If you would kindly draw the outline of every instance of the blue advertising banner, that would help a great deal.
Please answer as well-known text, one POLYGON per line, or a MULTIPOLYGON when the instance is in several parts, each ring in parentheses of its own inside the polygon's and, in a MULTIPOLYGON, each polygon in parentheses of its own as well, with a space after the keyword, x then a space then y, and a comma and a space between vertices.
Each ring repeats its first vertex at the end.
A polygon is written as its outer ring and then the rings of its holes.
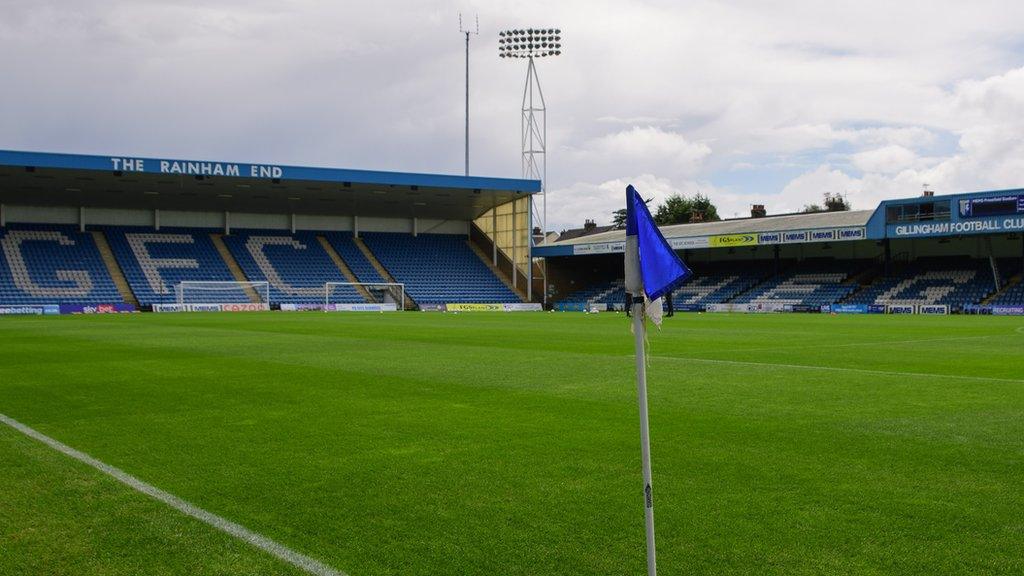
POLYGON ((120 304, 79 305, 59 305, 59 314, 99 314, 122 313, 130 313, 136 311, 135 307, 129 304, 120 303, 120 304))
POLYGON ((833 304, 831 307, 831 312, 839 314, 866 314, 869 312, 868 305, 852 304, 833 304))
POLYGON ((0 306, 0 315, 56 315, 60 314, 60 307, 57 305, 25 305, 23 306, 0 306))

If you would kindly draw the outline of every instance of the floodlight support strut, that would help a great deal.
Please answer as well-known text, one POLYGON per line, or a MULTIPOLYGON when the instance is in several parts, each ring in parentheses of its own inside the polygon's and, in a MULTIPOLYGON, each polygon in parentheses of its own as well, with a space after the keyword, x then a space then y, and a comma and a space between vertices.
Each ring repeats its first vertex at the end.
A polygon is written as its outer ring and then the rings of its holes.
MULTIPOLYGON (((541 180, 541 201, 538 213, 536 203, 531 202, 531 223, 536 222, 545 235, 547 230, 546 221, 546 190, 547 186, 546 167, 546 103, 535 64, 534 57, 529 55, 527 70, 523 93, 521 126, 521 166, 523 179, 541 180)), ((543 280, 543 301, 546 305, 548 298, 548 282, 545 259, 542 264, 541 273, 543 280)), ((532 227, 528 232, 528 248, 533 246, 532 227)), ((527 265, 532 273, 533 260, 532 254, 527 257, 527 265)))

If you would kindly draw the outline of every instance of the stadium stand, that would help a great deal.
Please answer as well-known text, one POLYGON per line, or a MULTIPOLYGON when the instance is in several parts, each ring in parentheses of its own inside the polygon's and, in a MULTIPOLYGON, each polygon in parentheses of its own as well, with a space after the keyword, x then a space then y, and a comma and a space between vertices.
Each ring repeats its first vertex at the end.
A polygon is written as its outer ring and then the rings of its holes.
POLYGON ((417 236, 397 233, 365 232, 359 236, 386 269, 397 281, 405 284, 406 292, 419 304, 459 303, 464 302, 513 303, 522 301, 502 281, 495 276, 466 243, 467 236, 448 234, 422 234, 417 236))
POLYGON ((770 275, 769 264, 753 261, 740 261, 736 262, 712 263, 700 263, 693 266, 694 276, 672 294, 675 305, 702 305, 728 302, 757 285, 770 275))
POLYGON ((861 304, 948 305, 952 307, 961 307, 968 304, 977 304, 995 292, 995 284, 989 261, 966 258, 944 258, 934 257, 921 259, 902 265, 902 269, 887 277, 880 277, 874 283, 847 299, 846 303, 861 304))
MULTIPOLYGON (((752 261, 740 261, 723 263, 702 263, 694 266, 694 276, 682 286, 673 292, 673 303, 678 306, 688 305, 693 306, 726 302, 757 285, 770 274, 769 270, 770 264, 752 261)), ((611 306, 625 303, 624 280, 618 280, 600 282, 574 292, 559 301, 563 308, 581 309, 596 304, 607 304, 611 306)))
MULTIPOLYGON (((269 282, 271 303, 318 304, 324 302, 324 283, 329 282, 346 282, 347 280, 318 241, 314 232, 299 232, 294 235, 278 232, 250 230, 234 230, 231 234, 223 237, 223 241, 249 280, 269 282)), ((332 301, 340 303, 362 303, 366 301, 351 285, 335 289, 332 294, 332 301)))
POLYGON ((586 309, 595 304, 604 303, 610 306, 616 303, 623 303, 625 298, 624 279, 615 279, 617 280, 599 282, 573 292, 559 301, 563 308, 581 310, 586 309))
POLYGON ((122 299, 103 261, 92 235, 70 226, 17 224, 0 230, 0 247, 3 257, 0 267, 0 305, 34 305, 57 304, 89 305, 121 303, 122 299))
POLYGON ((1008 283, 1004 285, 1005 289, 999 294, 987 303, 991 305, 1004 306, 1024 306, 1024 272, 1021 268, 1021 264, 1019 259, 1006 259, 1000 261, 999 268, 1007 279, 1008 283))
MULTIPOLYGON (((204 281, 227 282, 235 280, 224 261, 217 252, 210 238, 211 230, 182 228, 157 230, 150 228, 108 227, 103 230, 133 292, 142 306, 160 303, 172 303, 176 301, 175 287, 182 281, 204 281)), ((241 288, 217 293, 217 302, 249 302, 249 296, 241 288)), ((194 303, 199 294, 193 295, 186 294, 186 302, 194 303)))
POLYGON ((766 303, 815 306, 837 303, 857 290, 859 286, 847 281, 870 266, 871 262, 824 260, 805 260, 793 264, 784 272, 773 276, 735 301, 742 303, 766 303))
POLYGON ((330 244, 349 267, 360 282, 387 282, 380 275, 363 253, 355 244, 351 233, 341 232, 323 234, 330 244))

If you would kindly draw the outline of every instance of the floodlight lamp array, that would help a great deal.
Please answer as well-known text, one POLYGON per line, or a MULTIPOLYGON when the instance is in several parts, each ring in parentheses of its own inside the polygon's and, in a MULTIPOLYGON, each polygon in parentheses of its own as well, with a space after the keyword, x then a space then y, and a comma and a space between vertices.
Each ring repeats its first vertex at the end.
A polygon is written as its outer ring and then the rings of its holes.
POLYGON ((499 57, 504 58, 536 58, 557 56, 561 54, 561 29, 549 28, 544 29, 534 28, 528 29, 513 29, 499 32, 499 57))

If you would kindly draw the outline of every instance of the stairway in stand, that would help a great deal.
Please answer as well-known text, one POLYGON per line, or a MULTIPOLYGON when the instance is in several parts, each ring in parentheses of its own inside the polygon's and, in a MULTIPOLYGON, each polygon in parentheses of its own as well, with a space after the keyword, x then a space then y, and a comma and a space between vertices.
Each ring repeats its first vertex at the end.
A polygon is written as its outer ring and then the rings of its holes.
MULTIPOLYGON (((526 293, 521 287, 515 286, 504 272, 493 264, 492 259, 477 245, 471 240, 466 240, 467 244, 472 250, 499 280, 500 280, 519 297, 522 302, 528 302, 526 293)), ((526 278, 523 274, 519 276, 525 284, 526 278)))
MULTIPOLYGON (((211 233, 210 238, 219 254, 231 273, 235 281, 245 283, 250 282, 223 241, 222 234, 215 233, 211 233)), ((260 303, 260 297, 251 286, 246 285, 243 288, 248 298, 254 303, 260 303)))
MULTIPOLYGON (((399 283, 376 257, 365 243, 358 237, 353 237, 353 242, 356 246, 364 255, 380 276, 386 281, 392 283, 399 283)), ((414 300, 410 297, 406 290, 405 295, 404 310, 415 310, 417 305, 414 300)))
POLYGON ((368 303, 375 303, 376 301, 366 287, 358 284, 359 280, 355 275, 341 256, 324 236, 317 235, 317 239, 332 261, 345 277, 347 281, 355 284, 355 288, 368 303))
POLYGON ((140 304, 130 287, 127 280, 110 247, 105 235, 102 231, 92 231, 91 233, 107 270, 124 302, 139 308, 140 304))

